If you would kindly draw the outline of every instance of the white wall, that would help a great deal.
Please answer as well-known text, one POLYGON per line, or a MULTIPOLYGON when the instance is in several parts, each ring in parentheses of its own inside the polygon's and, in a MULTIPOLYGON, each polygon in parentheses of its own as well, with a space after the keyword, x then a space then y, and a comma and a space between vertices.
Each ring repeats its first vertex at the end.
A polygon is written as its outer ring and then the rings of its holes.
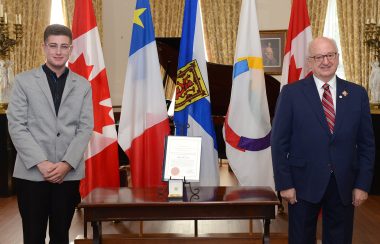
POLYGON ((133 13, 135 6, 136 0, 107 0, 103 2, 103 49, 109 84, 112 102, 114 106, 117 105, 121 105, 124 83, 127 62, 129 54, 129 50, 133 17, 133 13))
MULTIPOLYGON (((108 78, 113 105, 121 105, 124 82, 130 43, 134 8, 136 0, 107 0, 103 2, 103 18, 104 44, 103 49, 108 78)), ((270 30, 287 29, 288 27, 291 4, 291 0, 256 0, 257 6, 260 30, 270 30)), ((275 76, 275 78, 280 79, 280 76, 275 76)))

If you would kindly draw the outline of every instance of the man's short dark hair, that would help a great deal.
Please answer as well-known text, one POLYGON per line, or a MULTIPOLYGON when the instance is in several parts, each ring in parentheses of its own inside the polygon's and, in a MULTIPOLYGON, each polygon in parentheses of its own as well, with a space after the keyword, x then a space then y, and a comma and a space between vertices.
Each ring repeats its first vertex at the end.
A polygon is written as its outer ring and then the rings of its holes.
POLYGON ((44 42, 46 43, 47 40, 49 36, 54 35, 63 35, 69 37, 70 41, 71 44, 72 40, 72 34, 71 30, 67 27, 63 25, 57 24, 54 24, 47 26, 44 32, 44 42))

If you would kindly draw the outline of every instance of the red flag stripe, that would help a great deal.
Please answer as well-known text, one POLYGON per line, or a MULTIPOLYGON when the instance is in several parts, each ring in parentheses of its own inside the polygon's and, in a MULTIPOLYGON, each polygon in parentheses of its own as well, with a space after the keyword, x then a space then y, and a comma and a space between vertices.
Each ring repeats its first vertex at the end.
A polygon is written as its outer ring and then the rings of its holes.
POLYGON ((308 50, 307 49, 308 44, 312 39, 311 29, 310 24, 306 2, 306 0, 293 0, 288 30, 286 43, 285 48, 285 56, 284 56, 282 73, 281 84, 282 86, 287 84, 292 83, 305 77, 311 75, 311 71, 306 62, 308 50))
POLYGON ((73 39, 75 39, 85 33, 97 26, 96 21, 95 15, 93 9, 92 1, 86 0, 75 0, 75 4, 73 20, 72 29, 73 35, 73 39))
POLYGON ((291 41, 298 35, 307 27, 310 26, 310 21, 307 8, 306 1, 304 0, 293 0, 290 19, 287 36, 287 41, 285 49, 285 53, 289 52, 291 49, 291 41))
POLYGON ((145 130, 143 134, 132 141, 132 145, 126 152, 130 160, 132 180, 133 187, 149 187, 161 185, 165 185, 162 181, 162 169, 164 154, 163 148, 165 143, 164 138, 170 133, 168 119, 167 119, 145 130))
POLYGON ((86 166, 85 170, 86 180, 82 180, 80 186, 80 191, 82 196, 86 196, 91 190, 97 187, 119 187, 119 180, 118 175, 115 175, 115 172, 118 172, 118 165, 114 164, 108 164, 108 162, 113 162, 118 161, 118 155, 114 153, 118 151, 118 145, 116 141, 110 145, 103 150, 102 153, 99 153, 92 157, 88 160, 86 160, 86 166), (105 176, 113 176, 111 177, 98 177, 100 172, 105 176))

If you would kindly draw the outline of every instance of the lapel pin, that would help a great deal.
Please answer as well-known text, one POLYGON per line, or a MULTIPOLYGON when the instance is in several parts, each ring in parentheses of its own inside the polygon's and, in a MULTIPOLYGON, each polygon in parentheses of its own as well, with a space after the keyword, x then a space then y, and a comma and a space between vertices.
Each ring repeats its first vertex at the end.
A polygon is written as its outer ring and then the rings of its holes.
POLYGON ((342 91, 343 96, 347 96, 348 94, 348 92, 344 90, 343 93, 342 91))

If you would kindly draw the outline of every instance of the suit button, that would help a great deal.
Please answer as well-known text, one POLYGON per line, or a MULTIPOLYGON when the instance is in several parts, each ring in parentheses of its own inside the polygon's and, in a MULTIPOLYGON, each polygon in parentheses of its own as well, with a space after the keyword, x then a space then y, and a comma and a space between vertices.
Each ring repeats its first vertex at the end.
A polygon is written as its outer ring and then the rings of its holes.
POLYGON ((60 135, 60 133, 57 133, 57 137, 61 136, 60 135))
POLYGON ((328 166, 330 170, 330 173, 333 173, 334 172, 333 167, 331 163, 329 163, 328 166))

